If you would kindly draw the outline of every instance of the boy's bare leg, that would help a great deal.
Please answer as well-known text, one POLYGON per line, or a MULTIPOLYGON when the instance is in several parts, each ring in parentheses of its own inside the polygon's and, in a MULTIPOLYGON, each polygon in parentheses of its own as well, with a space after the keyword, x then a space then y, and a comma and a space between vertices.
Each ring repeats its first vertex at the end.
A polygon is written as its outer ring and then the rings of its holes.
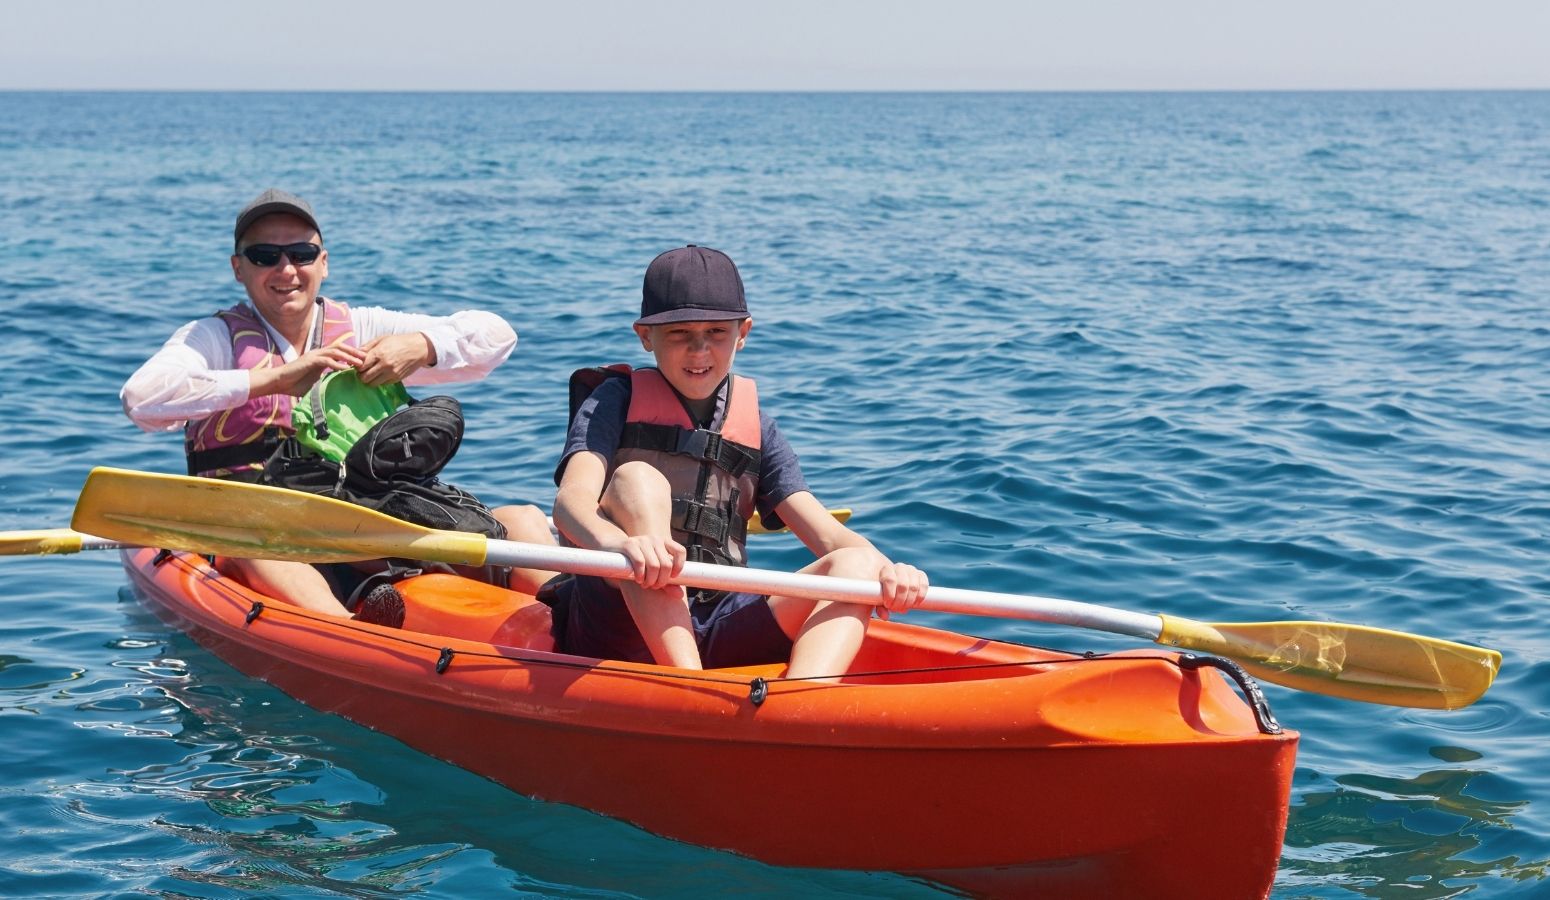
MULTIPOLYGON (((873 611, 871 605, 780 596, 772 596, 769 601, 771 609, 784 631, 795 639, 787 677, 834 681, 846 672, 858 653, 873 611)), ((867 580, 875 578, 887 559, 871 548, 849 547, 835 550, 799 571, 804 573, 829 575, 867 580)))
POLYGON ((300 562, 219 557, 216 568, 224 575, 234 577, 256 591, 313 611, 347 618, 350 614, 336 597, 322 573, 309 564, 300 562))
MULTIPOLYGON (((656 663, 692 669, 703 668, 689 614, 685 590, 677 584, 654 590, 629 580, 613 581, 619 590, 656 663)), ((671 539, 671 490, 665 476, 645 463, 631 462, 619 467, 614 473, 599 503, 600 512, 629 536, 653 535, 671 539)))
MULTIPOLYGON (((508 505, 492 509, 493 516, 506 527, 508 540, 526 543, 554 546, 556 542, 551 532, 547 517, 538 507, 531 505, 508 505)), ((539 569, 513 567, 510 572, 509 588, 520 593, 532 594, 558 573, 539 569)))

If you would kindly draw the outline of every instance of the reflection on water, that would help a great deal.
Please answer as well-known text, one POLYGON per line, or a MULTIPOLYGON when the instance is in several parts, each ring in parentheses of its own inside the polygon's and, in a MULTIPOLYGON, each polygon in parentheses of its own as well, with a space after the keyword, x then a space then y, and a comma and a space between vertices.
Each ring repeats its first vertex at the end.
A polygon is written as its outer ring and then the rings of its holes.
MULTIPOLYGON (((1486 896, 1514 883, 1527 887, 1543 882, 1550 870, 1545 861, 1524 862, 1502 845, 1511 843, 1514 816, 1529 806, 1526 800, 1489 799, 1502 792, 1496 773, 1472 768, 1433 769, 1405 779, 1360 773, 1334 777, 1332 789, 1302 790, 1291 812, 1278 886, 1286 890, 1308 885, 1339 885, 1354 895, 1379 897, 1450 898, 1486 888, 1486 896)), ((1478 761, 1480 754, 1465 747, 1437 747, 1432 755, 1451 763, 1478 761)), ((1316 896, 1294 892, 1286 896, 1316 896)))
MULTIPOLYGON (((155 762, 113 772, 73 790, 70 814, 103 823, 140 821, 156 831, 179 860, 156 876, 157 889, 206 896, 211 892, 367 896, 411 892, 430 887, 447 896, 504 889, 557 897, 710 896, 732 889, 744 896, 945 896, 935 888, 889 874, 789 870, 652 837, 630 826, 571 807, 529 800, 493 783, 420 754, 384 736, 301 705, 271 687, 235 672, 180 634, 167 633, 160 653, 142 654, 127 666, 145 677, 131 688, 141 702, 120 704, 119 734, 158 738, 164 751, 155 762)), ((138 632, 158 626, 146 611, 126 606, 138 632)), ((82 704, 100 712, 101 702, 82 704)))
POLYGON ((0 654, 0 708, 10 705, 14 699, 28 693, 66 683, 81 678, 84 673, 78 668, 55 665, 40 664, 31 659, 15 655, 0 654))

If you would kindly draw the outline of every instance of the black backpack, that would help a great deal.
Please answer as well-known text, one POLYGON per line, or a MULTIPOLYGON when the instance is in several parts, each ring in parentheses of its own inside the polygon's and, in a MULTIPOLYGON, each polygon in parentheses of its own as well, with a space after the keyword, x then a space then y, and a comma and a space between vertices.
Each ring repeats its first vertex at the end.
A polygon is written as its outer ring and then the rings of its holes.
POLYGON ((260 483, 344 500, 416 524, 439 529, 481 533, 496 539, 505 539, 507 530, 477 498, 437 477, 460 445, 465 428, 460 403, 450 396, 437 396, 414 402, 374 425, 350 448, 342 464, 323 458, 291 437, 282 442, 267 460, 259 477, 260 483))

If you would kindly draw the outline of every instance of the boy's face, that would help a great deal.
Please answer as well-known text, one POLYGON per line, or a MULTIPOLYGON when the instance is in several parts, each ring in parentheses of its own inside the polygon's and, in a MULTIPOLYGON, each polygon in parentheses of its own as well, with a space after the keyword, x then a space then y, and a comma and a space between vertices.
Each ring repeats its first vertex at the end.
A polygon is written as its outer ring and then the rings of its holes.
POLYGON ((649 326, 638 325, 634 326, 644 348, 655 356, 657 366, 675 390, 691 401, 710 398, 731 370, 735 353, 743 347, 752 324, 751 317, 738 320, 684 322, 649 326))

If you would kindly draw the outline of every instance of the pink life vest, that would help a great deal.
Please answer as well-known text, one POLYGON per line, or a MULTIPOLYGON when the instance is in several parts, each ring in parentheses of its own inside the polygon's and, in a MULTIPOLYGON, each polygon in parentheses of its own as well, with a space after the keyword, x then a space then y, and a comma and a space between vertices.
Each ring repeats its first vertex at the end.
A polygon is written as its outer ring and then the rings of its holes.
MULTIPOLYGON (((238 473, 258 471, 280 441, 293 433, 292 414, 295 398, 285 393, 252 398, 246 403, 185 425, 185 446, 190 474, 211 477, 230 477, 238 473)), ((235 369, 259 369, 280 367, 285 361, 268 330, 250 305, 240 304, 216 313, 227 326, 232 344, 235 369)), ((356 346, 352 320, 347 304, 318 297, 321 315, 315 316, 309 344, 298 351, 336 344, 356 346)))
POLYGON ((646 461, 665 476, 671 487, 673 502, 671 529, 674 539, 688 547, 690 560, 746 565, 746 527, 753 513, 761 459, 761 427, 755 381, 732 374, 723 389, 728 393, 715 420, 706 429, 696 426, 679 395, 656 368, 644 368, 631 371, 632 393, 624 431, 612 465, 634 460, 646 461))

